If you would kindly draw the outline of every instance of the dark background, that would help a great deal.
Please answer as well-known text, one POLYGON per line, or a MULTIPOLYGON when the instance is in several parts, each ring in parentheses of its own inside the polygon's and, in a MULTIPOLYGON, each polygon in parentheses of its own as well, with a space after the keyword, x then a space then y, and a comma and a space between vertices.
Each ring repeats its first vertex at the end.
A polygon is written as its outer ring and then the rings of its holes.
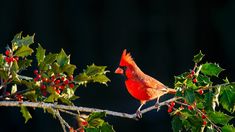
MULTIPOLYGON (((4 51, 5 44, 9 44, 15 34, 23 30, 25 34, 31 34, 36 33, 35 42, 40 44, 50 52, 59 52, 62 47, 71 57, 71 63, 76 64, 78 68, 77 73, 81 71, 88 64, 106 65, 111 72, 108 75, 112 81, 107 88, 106 86, 95 84, 90 85, 86 88, 81 87, 76 94, 82 98, 77 100, 76 105, 100 108, 130 113, 134 113, 139 104, 139 102, 132 98, 127 92, 124 85, 124 79, 120 76, 114 74, 113 72, 118 65, 121 54, 124 48, 128 49, 139 66, 143 71, 159 80, 169 86, 173 85, 173 76, 188 70, 193 67, 192 57, 200 50, 206 54, 206 59, 211 62, 217 62, 226 70, 222 75, 223 79, 226 75, 231 80, 235 80, 235 52, 235 21, 234 17, 235 9, 235 1, 231 0, 182 0, 178 1, 164 0, 120 0, 116 1, 106 0, 72 0, 68 1, 50 0, 2 0, 0 3, 0 39, 1 51, 4 51)), ((43 110, 30 110, 34 118, 24 125, 24 120, 18 108, 0 108, 0 131, 34 131, 41 132, 62 131, 59 121, 53 119, 51 115, 47 114, 43 114, 43 110)), ((170 119, 165 106, 159 112, 153 111, 148 113, 139 121, 124 119, 113 117, 107 117, 107 119, 114 127, 117 132, 138 131, 154 132, 155 131, 171 131, 170 119)), ((155 102, 150 102, 145 107, 153 104, 155 102)), ((161 99, 163 100, 170 98, 166 96, 161 99)), ((70 118, 71 122, 75 122, 73 118, 70 118)))

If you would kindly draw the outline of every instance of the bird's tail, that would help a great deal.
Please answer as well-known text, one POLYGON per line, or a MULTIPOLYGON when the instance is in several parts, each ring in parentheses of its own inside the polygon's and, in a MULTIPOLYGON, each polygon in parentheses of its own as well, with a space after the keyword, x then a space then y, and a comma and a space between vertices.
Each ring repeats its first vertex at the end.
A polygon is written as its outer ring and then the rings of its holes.
POLYGON ((176 94, 177 90, 171 88, 167 88, 167 93, 170 94, 176 94))

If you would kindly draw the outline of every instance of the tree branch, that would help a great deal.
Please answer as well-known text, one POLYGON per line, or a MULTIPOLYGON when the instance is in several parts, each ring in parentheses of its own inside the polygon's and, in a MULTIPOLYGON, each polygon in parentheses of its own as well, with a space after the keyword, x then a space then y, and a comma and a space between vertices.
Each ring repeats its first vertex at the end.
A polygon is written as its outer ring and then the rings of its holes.
MULTIPOLYGON (((92 112, 105 112, 107 115, 119 117, 133 119, 137 119, 136 114, 131 114, 119 112, 107 110, 100 109, 94 108, 83 107, 62 105, 54 104, 50 103, 38 102, 31 102, 25 101, 21 102, 15 101, 0 101, 0 107, 18 107, 23 106, 35 108, 49 108, 61 110, 75 111, 91 113, 92 112)), ((159 103, 159 107, 166 105, 171 102, 182 98, 172 98, 163 102, 159 103)), ((141 113, 143 114, 155 109, 156 109, 156 106, 151 106, 147 108, 142 110, 141 113)))

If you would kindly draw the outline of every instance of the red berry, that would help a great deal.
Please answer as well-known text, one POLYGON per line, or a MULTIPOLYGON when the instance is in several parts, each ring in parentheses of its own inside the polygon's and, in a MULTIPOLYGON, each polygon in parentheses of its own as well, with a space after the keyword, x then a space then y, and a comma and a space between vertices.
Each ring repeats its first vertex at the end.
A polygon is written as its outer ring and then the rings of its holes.
POLYGON ((174 107, 175 106, 175 102, 173 100, 170 104, 171 107, 174 107))
POLYGON ((64 90, 65 86, 64 85, 60 85, 59 87, 58 85, 58 89, 64 90))
POLYGON ((34 78, 34 80, 35 82, 39 80, 38 78, 34 78))
POLYGON ((5 92, 5 96, 9 96, 10 94, 10 92, 5 92))
POLYGON ((56 91, 59 95, 61 91, 58 89, 56 91))
POLYGON ((63 83, 66 85, 69 84, 69 80, 65 80, 63 83))
POLYGON ((60 80, 58 79, 57 80, 56 79, 54 83, 56 84, 59 84, 60 82, 60 80))
POLYGON ((41 75, 39 74, 37 74, 36 78, 40 79, 41 77, 41 75))
POLYGON ((203 121, 203 122, 204 127, 207 123, 206 121, 203 121))
POLYGON ((202 115, 202 119, 205 119, 206 117, 203 113, 202 115))
POLYGON ((46 88, 46 86, 45 85, 41 85, 41 90, 45 90, 46 88))
POLYGON ((69 86, 70 88, 74 88, 74 84, 72 83, 70 83, 69 86))
POLYGON ((44 82, 48 82, 48 78, 42 78, 43 83, 44 82))
POLYGON ((6 56, 9 56, 10 52, 10 50, 6 50, 5 52, 6 56))
POLYGON ((19 59, 19 57, 17 56, 13 59, 16 61, 20 60, 19 59))
POLYGON ((81 124, 83 126, 87 126, 88 124, 88 122, 86 121, 82 121, 81 124))
POLYGON ((55 76, 53 76, 55 75, 51 76, 51 81, 54 81, 55 80, 55 76))
POLYGON ((201 88, 198 92, 201 96, 204 92, 201 88))
POLYGON ((34 74, 37 75, 38 74, 38 70, 34 70, 34 74))
POLYGON ((197 79, 195 77, 193 80, 193 83, 197 83, 197 79))
POLYGON ((192 110, 193 108, 193 107, 189 105, 188 108, 188 110, 192 110))
POLYGON ((5 57, 5 60, 8 64, 11 63, 11 59, 9 57, 5 57))
POLYGON ((70 81, 73 81, 74 77, 73 79, 73 75, 70 75, 69 78, 70 81))
POLYGON ((168 113, 171 113, 172 111, 172 107, 168 107, 168 113))
POLYGON ((194 77, 195 72, 193 69, 191 72, 191 73, 194 77))
POLYGON ((47 94, 46 90, 45 92, 44 90, 42 93, 43 96, 46 96, 47 94))
POLYGON ((61 80, 64 81, 65 79, 65 77, 61 77, 61 80))

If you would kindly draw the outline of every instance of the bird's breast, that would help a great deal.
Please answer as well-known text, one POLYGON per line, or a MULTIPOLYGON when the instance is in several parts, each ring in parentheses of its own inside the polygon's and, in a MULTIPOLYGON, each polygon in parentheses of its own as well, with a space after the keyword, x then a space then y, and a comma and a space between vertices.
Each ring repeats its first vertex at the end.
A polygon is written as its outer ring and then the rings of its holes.
POLYGON ((146 100, 150 100, 152 98, 150 94, 149 96, 148 90, 149 89, 145 87, 142 82, 141 82, 137 80, 133 80, 129 79, 125 81, 126 87, 129 93, 135 98, 139 100, 145 101, 146 100))

